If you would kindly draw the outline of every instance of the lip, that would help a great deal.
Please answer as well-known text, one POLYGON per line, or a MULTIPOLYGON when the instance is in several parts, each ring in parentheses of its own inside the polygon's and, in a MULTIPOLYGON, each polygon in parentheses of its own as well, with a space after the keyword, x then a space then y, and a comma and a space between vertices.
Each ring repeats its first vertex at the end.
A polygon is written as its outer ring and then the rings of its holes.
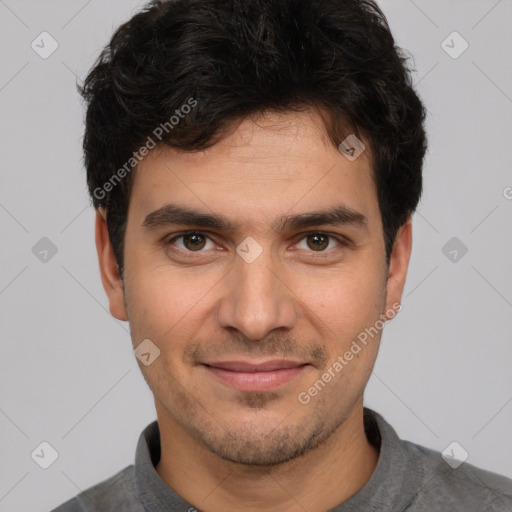
POLYGON ((240 391, 247 391, 260 392, 269 391, 274 389, 289 382, 303 372, 309 365, 301 362, 285 360, 271 360, 257 363, 242 361, 224 361, 203 363, 202 365, 208 373, 225 384, 240 391))

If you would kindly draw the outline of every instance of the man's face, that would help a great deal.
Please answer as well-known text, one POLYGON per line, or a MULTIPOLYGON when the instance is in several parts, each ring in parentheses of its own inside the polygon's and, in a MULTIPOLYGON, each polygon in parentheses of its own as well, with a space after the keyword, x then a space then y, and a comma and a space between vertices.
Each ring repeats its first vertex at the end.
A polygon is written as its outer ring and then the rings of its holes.
POLYGON ((360 401, 377 354, 380 331, 356 352, 351 343, 367 328, 382 325, 383 316, 400 297, 405 274, 389 282, 381 218, 367 152, 352 162, 329 143, 320 118, 311 113, 272 114, 258 120, 245 120, 232 135, 205 151, 184 154, 168 148, 150 153, 138 167, 131 196, 125 239, 125 277, 123 293, 110 294, 113 315, 129 320, 134 348, 147 338, 159 348, 160 354, 151 365, 139 365, 154 395, 159 419, 224 459, 249 464, 273 464, 287 461, 331 436, 360 401), (208 215, 221 216, 234 226, 170 224, 177 216, 154 213, 170 204, 208 215), (343 222, 284 223, 284 218, 341 208, 343 222), (353 357, 349 360, 343 355, 352 350, 353 357), (327 371, 331 377, 318 384, 327 371))

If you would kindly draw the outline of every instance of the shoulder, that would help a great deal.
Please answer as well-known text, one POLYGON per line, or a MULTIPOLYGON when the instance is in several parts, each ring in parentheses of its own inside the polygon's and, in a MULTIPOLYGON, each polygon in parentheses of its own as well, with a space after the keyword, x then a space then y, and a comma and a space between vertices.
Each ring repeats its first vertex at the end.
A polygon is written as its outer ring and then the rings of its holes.
POLYGON ((129 465, 111 477, 81 492, 73 498, 63 503, 50 512, 96 512, 100 510, 103 512, 139 512, 144 510, 138 499, 135 486, 134 469, 134 465, 129 465))
POLYGON ((410 510, 436 510, 441 504, 453 511, 476 512, 497 512, 512 511, 512 480, 502 475, 488 471, 465 462, 456 467, 449 465, 438 451, 407 441, 402 441, 404 447, 414 462, 415 468, 422 475, 421 484, 412 501, 410 510))

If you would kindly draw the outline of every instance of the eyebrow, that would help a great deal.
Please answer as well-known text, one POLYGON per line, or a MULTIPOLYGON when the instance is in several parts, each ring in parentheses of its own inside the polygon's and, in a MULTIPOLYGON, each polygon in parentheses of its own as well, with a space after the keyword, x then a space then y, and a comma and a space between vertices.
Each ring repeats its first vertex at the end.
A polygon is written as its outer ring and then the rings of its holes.
MULTIPOLYGON (((231 232, 237 232, 241 230, 241 225, 220 214, 205 213, 194 209, 176 204, 168 204, 148 214, 142 224, 143 228, 148 231, 158 230, 164 227, 181 226, 212 228, 220 231, 231 232)), ((298 214, 282 216, 273 223, 272 228, 279 231, 325 225, 341 226, 352 225, 367 229, 368 221, 363 214, 344 205, 339 205, 325 210, 306 212, 298 214)))

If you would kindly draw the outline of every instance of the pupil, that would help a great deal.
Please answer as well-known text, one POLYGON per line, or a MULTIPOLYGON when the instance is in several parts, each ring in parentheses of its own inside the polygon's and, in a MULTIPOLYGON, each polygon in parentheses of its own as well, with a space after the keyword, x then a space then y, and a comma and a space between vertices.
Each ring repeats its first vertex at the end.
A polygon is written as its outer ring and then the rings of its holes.
MULTIPOLYGON (((185 239, 185 245, 189 248, 195 249, 202 248, 201 243, 202 236, 197 234, 190 234, 185 236, 184 241, 185 239), (188 246, 190 244, 193 247, 188 247, 188 246), (188 245, 187 243, 188 241, 189 243, 188 245)), ((203 240, 203 244, 204 246, 204 242, 203 240)))
MULTIPOLYGON (((191 244, 192 247, 188 248, 196 249, 200 248, 204 245, 204 241, 202 236, 197 234, 192 234, 184 236, 185 242, 185 246, 191 244)), ((308 238, 313 240, 313 247, 317 249, 324 249, 328 244, 328 238, 324 235, 312 235, 308 238)))
POLYGON ((327 238, 325 235, 313 235, 309 238, 312 238, 314 247, 318 249, 318 248, 323 249, 327 246, 328 242, 326 244, 327 238))

